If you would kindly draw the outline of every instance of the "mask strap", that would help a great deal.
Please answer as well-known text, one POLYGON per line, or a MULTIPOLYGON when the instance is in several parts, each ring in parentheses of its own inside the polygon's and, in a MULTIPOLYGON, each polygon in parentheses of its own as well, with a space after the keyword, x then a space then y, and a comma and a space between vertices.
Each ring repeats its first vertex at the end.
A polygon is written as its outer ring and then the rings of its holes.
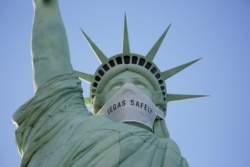
POLYGON ((153 94, 152 100, 154 104, 164 112, 164 116, 165 114, 164 110, 165 112, 166 110, 166 101, 165 103, 163 98, 162 100, 162 92, 160 91, 154 91, 153 94))
MULTIPOLYGON (((99 111, 99 110, 104 104, 104 98, 103 94, 96 94, 93 100, 93 104, 96 104, 91 106, 93 106, 93 109, 91 110, 95 111, 99 111)), ((95 112, 94 112, 92 113, 97 113, 95 112)))

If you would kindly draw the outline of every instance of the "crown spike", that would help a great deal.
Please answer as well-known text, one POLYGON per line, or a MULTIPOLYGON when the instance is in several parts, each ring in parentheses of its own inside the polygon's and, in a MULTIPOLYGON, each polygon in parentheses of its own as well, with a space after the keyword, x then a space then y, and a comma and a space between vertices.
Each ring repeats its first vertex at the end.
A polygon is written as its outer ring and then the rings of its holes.
POLYGON ((149 61, 153 61, 154 58, 158 50, 161 45, 162 42, 166 35, 168 31, 171 26, 171 24, 169 24, 169 25, 160 37, 155 44, 151 49, 146 56, 146 59, 149 61))
POLYGON ((194 98, 206 97, 206 95, 191 95, 177 94, 167 94, 167 102, 181 100, 189 99, 194 98))
POLYGON ((95 53, 98 58, 100 62, 101 63, 103 64, 107 62, 108 59, 103 53, 94 43, 81 28, 81 31, 91 47, 95 53))
POLYGON ((162 76, 165 80, 169 78, 179 72, 191 65, 201 59, 196 59, 196 60, 186 63, 182 65, 178 66, 166 71, 162 72, 162 76))
POLYGON ((124 29, 123 44, 123 54, 129 54, 130 52, 129 40, 128 33, 127 22, 126 18, 126 14, 125 13, 124 20, 124 29))
POLYGON ((92 75, 78 71, 75 71, 78 77, 79 77, 85 81, 89 83, 93 82, 94 80, 94 79, 93 75, 92 75))

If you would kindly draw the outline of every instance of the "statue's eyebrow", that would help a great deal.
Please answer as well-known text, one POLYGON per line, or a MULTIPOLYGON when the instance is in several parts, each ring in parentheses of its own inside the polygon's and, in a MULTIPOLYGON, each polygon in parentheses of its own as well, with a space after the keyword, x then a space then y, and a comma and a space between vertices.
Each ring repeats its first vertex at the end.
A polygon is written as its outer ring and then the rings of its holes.
POLYGON ((113 87, 111 86, 115 86, 115 84, 120 83, 122 83, 122 79, 117 79, 110 81, 106 84, 108 86, 105 86, 107 90, 109 90, 113 87))

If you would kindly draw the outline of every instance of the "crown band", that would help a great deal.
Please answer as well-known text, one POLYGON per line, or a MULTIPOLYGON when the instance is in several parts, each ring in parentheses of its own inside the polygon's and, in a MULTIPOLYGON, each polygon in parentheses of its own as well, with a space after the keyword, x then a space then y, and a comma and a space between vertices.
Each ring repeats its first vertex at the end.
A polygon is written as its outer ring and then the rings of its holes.
POLYGON ((165 83, 157 66, 152 62, 147 61, 144 57, 137 54, 133 54, 127 55, 120 54, 110 58, 106 64, 100 66, 96 71, 94 75, 94 80, 91 85, 91 96, 92 100, 94 98, 96 93, 101 93, 103 87, 99 85, 102 83, 101 85, 105 85, 106 82, 113 77, 121 72, 126 70, 138 73, 148 79, 157 91, 162 91, 163 101, 166 101, 165 94, 166 96, 166 88, 165 83), (107 74, 112 70, 113 72, 108 76, 111 76, 106 78, 107 74), (102 78, 105 78, 104 82, 100 82, 104 79, 102 78), (152 81, 153 78, 156 81, 152 81))

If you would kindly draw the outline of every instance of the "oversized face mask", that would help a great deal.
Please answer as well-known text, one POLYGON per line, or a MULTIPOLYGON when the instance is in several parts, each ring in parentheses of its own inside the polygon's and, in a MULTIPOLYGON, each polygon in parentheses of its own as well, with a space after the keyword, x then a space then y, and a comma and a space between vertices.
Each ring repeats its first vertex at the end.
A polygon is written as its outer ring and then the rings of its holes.
POLYGON ((164 113, 157 107, 155 105, 151 100, 151 99, 142 93, 137 87, 132 84, 128 83, 125 83, 120 89, 117 93, 113 95, 99 111, 96 115, 103 115, 112 120, 115 122, 137 122, 143 124, 152 129, 153 129, 153 125, 156 118, 163 119, 164 119, 164 113))

